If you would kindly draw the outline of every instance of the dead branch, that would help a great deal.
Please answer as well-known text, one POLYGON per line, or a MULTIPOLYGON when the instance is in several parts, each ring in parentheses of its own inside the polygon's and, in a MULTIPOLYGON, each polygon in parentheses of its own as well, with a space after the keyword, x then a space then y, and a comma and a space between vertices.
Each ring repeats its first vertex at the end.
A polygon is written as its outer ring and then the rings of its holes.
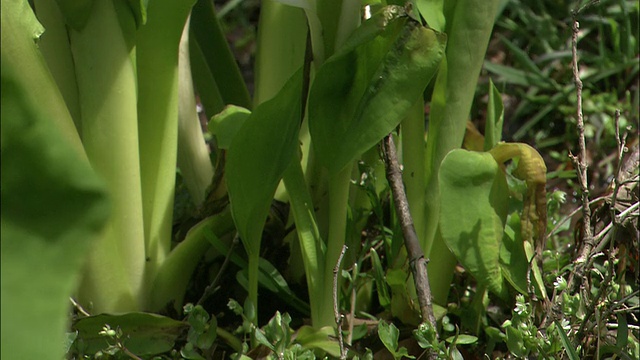
MULTIPOLYGON (((436 319, 433 311, 432 298, 429 282, 427 268, 427 263, 420 245, 409 209, 408 201, 402 180, 402 176, 400 166, 398 162, 396 150, 391 133, 383 139, 383 149, 387 179, 390 185, 397 216, 401 224, 406 248, 408 253, 410 266, 413 274, 423 321, 427 321, 432 326, 437 338, 436 325, 436 319)), ((437 358, 437 354, 431 351, 430 358, 437 358)))

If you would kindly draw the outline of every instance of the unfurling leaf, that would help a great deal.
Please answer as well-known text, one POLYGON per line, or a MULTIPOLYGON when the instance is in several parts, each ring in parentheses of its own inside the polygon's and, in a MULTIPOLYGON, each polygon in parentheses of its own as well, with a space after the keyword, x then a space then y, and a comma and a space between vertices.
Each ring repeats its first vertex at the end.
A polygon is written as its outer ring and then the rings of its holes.
POLYGON ((513 174, 519 179, 525 181, 527 188, 523 201, 523 209, 521 217, 521 233, 526 256, 530 264, 537 290, 543 298, 547 298, 540 268, 534 263, 534 249, 538 259, 540 259, 545 245, 545 238, 547 219, 546 192, 546 166, 540 154, 529 145, 521 143, 499 143, 489 151, 498 163, 502 163, 514 158, 519 158, 518 164, 513 174))
POLYGON ((519 158, 517 167, 513 174, 519 179, 525 181, 527 187, 527 191, 524 201, 523 212, 521 217, 522 221, 522 238, 527 241, 536 245, 538 255, 540 255, 544 245, 544 238, 546 230, 547 217, 546 196, 546 175, 547 169, 543 159, 539 153, 529 145, 521 143, 499 143, 492 149, 489 152, 499 164, 514 158, 519 158))

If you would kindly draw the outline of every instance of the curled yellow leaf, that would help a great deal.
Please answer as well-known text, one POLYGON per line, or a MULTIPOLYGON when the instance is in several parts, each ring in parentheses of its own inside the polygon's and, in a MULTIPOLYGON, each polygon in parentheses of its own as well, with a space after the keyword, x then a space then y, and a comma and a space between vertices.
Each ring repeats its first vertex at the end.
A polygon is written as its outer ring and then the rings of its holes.
POLYGON ((535 243, 538 255, 540 255, 544 245, 544 238, 546 230, 547 217, 546 196, 546 175, 547 169, 543 159, 539 153, 532 147, 526 144, 520 143, 499 143, 493 148, 489 152, 499 164, 514 158, 519 158, 517 167, 513 174, 519 179, 525 181, 527 188, 527 193, 523 200, 524 202, 521 220, 522 238, 532 243, 535 243))

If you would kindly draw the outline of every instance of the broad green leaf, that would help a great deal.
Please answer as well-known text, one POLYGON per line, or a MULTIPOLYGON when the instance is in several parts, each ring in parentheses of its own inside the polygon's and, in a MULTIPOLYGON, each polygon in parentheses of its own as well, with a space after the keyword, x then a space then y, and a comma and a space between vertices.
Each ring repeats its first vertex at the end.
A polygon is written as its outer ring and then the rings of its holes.
POLYGON ((234 221, 248 253, 255 254, 259 251, 261 235, 276 188, 296 149, 301 112, 301 73, 300 69, 285 85, 281 91, 272 99, 260 105, 245 122, 234 138, 228 152, 226 178, 234 221))
POLYGON ((309 101, 309 123, 311 136, 320 161, 333 173, 337 173, 351 161, 373 146, 396 127, 420 96, 437 69, 444 52, 446 36, 405 17, 388 13, 397 7, 390 6, 367 21, 353 33, 339 53, 326 61, 317 74, 310 92, 309 101))
POLYGON ((507 290, 504 286, 500 265, 500 249, 502 245, 503 230, 507 214, 508 188, 504 174, 492 156, 487 153, 479 153, 462 150, 453 150, 444 159, 441 165, 439 178, 441 199, 440 228, 443 239, 449 248, 467 270, 480 282, 486 285, 489 290, 502 297, 507 296, 507 290))
POLYGON ((137 312, 120 315, 103 314, 80 319, 73 325, 73 329, 78 331, 79 335, 75 345, 81 347, 84 352, 92 354, 104 348, 109 339, 99 333, 107 323, 113 330, 119 328, 122 332, 125 339, 125 345, 131 352, 139 356, 160 354, 172 349, 177 339, 188 327, 186 323, 155 314, 137 312))
POLYGON ((234 137, 246 119, 250 116, 251 112, 244 108, 233 105, 228 105, 223 111, 213 116, 208 125, 209 130, 216 138, 218 147, 222 149, 228 149, 234 137))
POLYGON ((1 213, 0 220, 2 237, 1 246, 1 357, 7 359, 62 359, 68 323, 69 297, 74 289, 88 249, 100 234, 109 212, 105 185, 55 125, 47 114, 39 112, 29 100, 27 90, 20 86, 3 61, 2 65, 1 150, 1 213))
POLYGON ((490 78, 489 89, 489 98, 485 128, 484 147, 484 151, 488 151, 501 141, 504 118, 504 108, 500 92, 498 90, 490 78))

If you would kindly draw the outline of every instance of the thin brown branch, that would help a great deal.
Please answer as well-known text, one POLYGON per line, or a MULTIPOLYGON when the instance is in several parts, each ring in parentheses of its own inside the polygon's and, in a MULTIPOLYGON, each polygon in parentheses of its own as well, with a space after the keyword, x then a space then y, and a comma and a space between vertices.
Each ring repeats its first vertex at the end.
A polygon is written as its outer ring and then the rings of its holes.
MULTIPOLYGON (((584 274, 585 268, 584 266, 588 259, 595 244, 592 230, 591 229, 591 209, 589 206, 589 184, 587 176, 587 152, 585 143, 584 128, 584 119, 582 115, 582 80, 580 80, 580 69, 578 66, 578 35, 580 31, 580 25, 577 19, 578 12, 575 12, 573 22, 573 32, 571 38, 571 50, 572 56, 573 78, 576 85, 577 102, 576 103, 576 112, 578 123, 578 140, 579 152, 577 157, 572 154, 569 155, 576 166, 581 193, 583 229, 582 234, 584 238, 583 246, 575 262, 576 268, 575 277, 581 280, 584 274)), ((569 280, 569 288, 573 286, 574 275, 569 280)))
MULTIPOLYGON (((427 262, 417 236, 410 211, 406 194, 402 180, 401 170, 398 161, 395 145, 391 133, 383 139, 383 150, 385 161, 387 179, 390 185, 396 212, 402 228, 404 240, 408 255, 411 268, 413 274, 421 312, 423 321, 427 321, 432 326, 437 338, 436 325, 436 319, 433 311, 432 298, 428 277, 427 266, 427 262)), ((431 353, 430 358, 437 358, 437 354, 431 353)))
POLYGON ((346 341, 347 345, 350 346, 352 345, 355 315, 357 296, 357 290, 356 285, 358 270, 358 264, 356 261, 353 265, 352 275, 353 283, 351 287, 350 311, 348 325, 348 335, 346 341))
POLYGON ((615 133, 617 145, 617 159, 616 170, 613 179, 613 192, 611 202, 611 219, 613 224, 616 225, 618 219, 616 215, 616 202, 618 197, 618 193, 620 189, 619 179, 623 164, 623 158, 626 146, 627 133, 625 130, 624 135, 620 136, 620 110, 616 109, 614 118, 615 120, 615 133))
POLYGON ((340 359, 343 360, 347 358, 347 353, 345 349, 342 331, 342 324, 344 317, 339 311, 338 294, 338 278, 339 276, 341 263, 348 247, 345 245, 343 245, 341 252, 335 266, 333 270, 333 305, 334 311, 335 321, 337 325, 337 332, 340 350, 340 359))

